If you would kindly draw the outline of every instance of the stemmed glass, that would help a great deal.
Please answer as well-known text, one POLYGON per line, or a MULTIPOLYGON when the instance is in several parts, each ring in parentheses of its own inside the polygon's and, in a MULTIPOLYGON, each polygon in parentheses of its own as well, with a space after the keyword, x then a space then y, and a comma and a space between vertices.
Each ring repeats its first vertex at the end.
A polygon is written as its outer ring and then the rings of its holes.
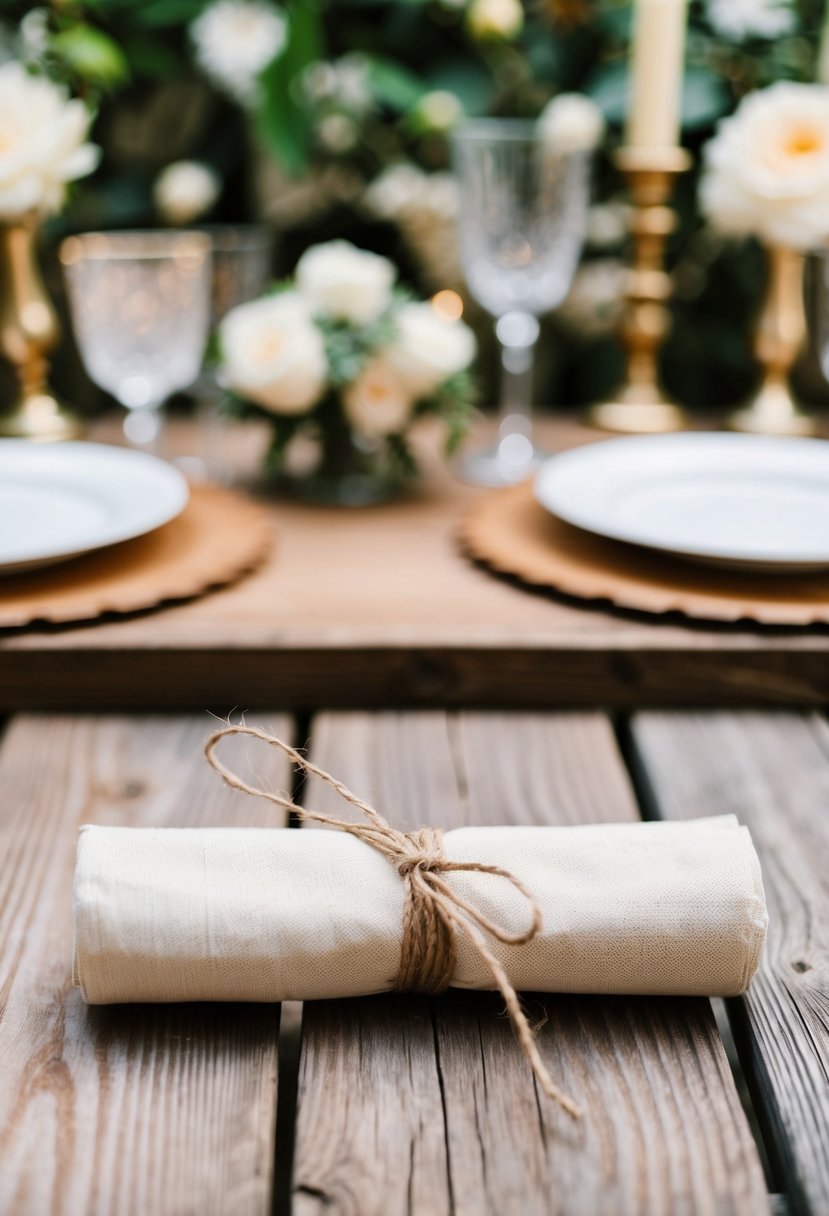
POLYGON ((127 410, 123 431, 131 444, 156 448, 160 431, 160 408, 172 393, 188 388, 199 374, 209 331, 211 279, 211 243, 206 233, 161 230, 85 234, 66 238, 59 252, 65 273, 73 322, 81 356, 92 380, 115 397, 127 410))
MULTIPOLYGON (((211 225, 200 229, 210 238, 212 257, 210 329, 215 334, 221 321, 230 310, 263 295, 271 279, 272 231, 266 225, 244 224, 240 225, 211 225)), ((222 418, 221 407, 223 384, 214 352, 207 360, 192 390, 196 408, 199 455, 181 457, 178 462, 192 476, 198 479, 209 476, 220 481, 233 480, 234 462, 229 460, 228 427, 222 418)))
POLYGON ((583 244, 589 193, 589 153, 582 151, 561 153, 539 135, 534 122, 509 119, 476 119, 460 125, 453 138, 453 163, 460 190, 459 244, 464 272, 472 296, 496 319, 495 331, 501 350, 501 399, 497 442, 487 450, 466 454, 461 469, 469 480, 488 485, 511 484, 524 478, 545 456, 533 443, 531 408, 535 351, 540 329, 538 317, 560 305, 570 289, 583 244))

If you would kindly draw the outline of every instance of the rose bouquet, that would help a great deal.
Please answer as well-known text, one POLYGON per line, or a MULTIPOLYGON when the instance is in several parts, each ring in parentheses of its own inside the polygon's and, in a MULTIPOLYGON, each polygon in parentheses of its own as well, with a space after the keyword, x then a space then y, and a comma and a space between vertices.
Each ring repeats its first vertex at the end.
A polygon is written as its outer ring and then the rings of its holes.
POLYGON ((705 147, 705 166, 700 192, 702 209, 715 227, 732 236, 754 235, 769 246, 780 246, 803 252, 824 246, 829 238, 829 87, 815 85, 782 82, 747 95, 733 115, 721 123, 717 135, 705 147))
POLYGON ((763 372, 760 387, 749 405, 732 416, 731 425, 740 429, 779 434, 807 433, 815 428, 812 420, 802 415, 789 387, 789 373, 808 334, 803 302, 804 253, 826 248, 829 241, 829 87, 780 81, 766 89, 747 95, 732 116, 723 121, 705 150, 705 164, 700 190, 701 209, 713 226, 729 237, 755 236, 766 247, 769 269, 766 297, 756 328, 754 350, 763 372))
POLYGON ((445 421, 447 451, 452 452, 462 436, 473 404, 473 385, 469 371, 476 349, 474 334, 459 318, 438 310, 431 302, 417 302, 395 283, 396 271, 391 261, 342 240, 311 247, 300 259, 293 280, 276 288, 271 294, 230 311, 218 330, 221 374, 229 393, 229 409, 239 417, 265 417, 274 432, 267 458, 268 469, 308 497, 333 502, 358 503, 385 499, 417 472, 407 433, 415 419, 430 413, 445 421), (292 468, 291 451, 297 438, 313 441, 314 462, 300 477, 292 468))

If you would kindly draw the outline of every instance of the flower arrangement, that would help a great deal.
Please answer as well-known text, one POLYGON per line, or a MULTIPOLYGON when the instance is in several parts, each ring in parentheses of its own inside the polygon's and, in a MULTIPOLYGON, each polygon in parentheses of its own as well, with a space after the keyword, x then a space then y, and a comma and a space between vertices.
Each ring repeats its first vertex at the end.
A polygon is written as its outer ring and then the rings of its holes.
POLYGON ((22 63, 13 60, 0 65, 0 222, 15 222, 30 214, 42 216, 59 211, 63 205, 67 184, 91 172, 98 163, 99 150, 86 140, 92 117, 82 101, 69 98, 67 90, 46 78, 31 75, 22 63))
POLYGON ((781 82, 748 95, 732 116, 721 123, 717 134, 705 147, 705 169, 701 184, 701 207, 713 225, 723 233, 736 236, 753 235, 766 243, 804 252, 815 249, 829 241, 829 87, 781 82))
POLYGON ((391 261, 341 240, 310 247, 299 260, 294 278, 269 295, 230 311, 219 329, 221 373, 230 395, 230 409, 238 416, 267 418, 274 434, 267 458, 268 469, 309 497, 335 502, 362 503, 386 498, 415 474, 416 468, 408 437, 413 421, 429 413, 445 420, 447 452, 452 452, 462 436, 473 404, 473 387, 469 369, 477 350, 473 333, 458 317, 438 311, 432 303, 414 300, 396 284, 396 269, 391 261), (290 447, 297 437, 314 440, 317 458, 314 467, 300 478, 291 474, 290 447))
MULTIPOLYGON (((208 213, 212 222, 274 221, 284 235, 278 256, 286 269, 306 245, 338 234, 391 255, 423 292, 459 286, 447 145, 452 126, 465 115, 539 115, 550 98, 575 91, 593 99, 604 113, 611 146, 623 128, 631 28, 631 0, 547 0, 537 5, 517 0, 377 0, 370 12, 360 0, 324 5, 305 0, 124 0, 108 3, 4 1, 0 23, 0 61, 12 57, 80 93, 99 114, 96 136, 105 147, 101 171, 74 193, 67 222, 71 227, 147 226, 154 223, 191 223, 208 213), (194 161, 218 175, 219 193, 191 172, 159 180, 167 165, 194 161)), ((744 98, 777 82, 829 82, 829 13, 825 0, 695 0, 689 7, 682 142, 697 156, 719 120, 732 113, 744 98)), ((685 405, 706 407, 712 398, 734 401, 749 392, 755 373, 742 341, 760 287, 761 259, 752 244, 721 239, 712 225, 700 227, 696 168, 678 184, 682 228, 674 242, 677 322, 664 352, 666 381, 685 405)), ((549 372, 543 394, 585 404, 612 388, 618 354, 613 336, 599 332, 588 310, 577 309, 549 372)), ((600 154, 595 179, 598 206, 590 219, 587 259, 615 257, 621 248, 619 179, 600 154)))

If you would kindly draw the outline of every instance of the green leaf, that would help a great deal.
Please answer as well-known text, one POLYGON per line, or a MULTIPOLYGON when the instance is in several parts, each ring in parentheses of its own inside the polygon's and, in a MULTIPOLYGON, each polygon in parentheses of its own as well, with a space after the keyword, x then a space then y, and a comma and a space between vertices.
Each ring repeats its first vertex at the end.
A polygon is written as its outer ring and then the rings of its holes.
POLYGON ((129 78, 130 71, 127 59, 119 45, 105 33, 87 24, 76 24, 55 35, 51 41, 51 48, 67 65, 71 71, 87 81, 106 87, 110 87, 121 83, 129 78))
POLYGON ((482 64, 470 59, 452 58, 438 63, 427 73, 427 81, 429 88, 449 91, 457 97, 467 115, 475 115, 486 113, 494 96, 495 84, 491 75, 482 64))
POLYGON ((297 0, 288 10, 288 34, 284 50, 264 71, 260 77, 262 99, 257 116, 258 130, 283 168, 291 175, 298 176, 306 169, 311 148, 312 126, 308 109, 297 95, 298 79, 309 65, 323 55, 323 39, 320 15, 314 0, 297 0))
POLYGON ((376 100, 391 109, 403 112, 413 107, 428 90, 427 84, 408 68, 390 59, 378 56, 367 56, 369 83, 376 100))
MULTIPOLYGON (((729 99, 728 92, 722 80, 706 68, 699 66, 690 66, 685 71, 683 80, 682 123, 684 129, 697 129, 711 125, 729 109, 729 99)), ((601 108, 608 122, 614 125, 622 125, 626 119, 628 108, 628 66, 626 62, 614 62, 603 66, 589 78, 585 85, 585 91, 601 108)))
POLYGON ((181 55, 170 45, 150 36, 125 38, 124 49, 133 75, 151 80, 164 80, 186 75, 187 67, 181 55))
POLYGON ((196 18, 205 7, 205 0, 150 0, 150 2, 136 5, 135 18, 143 25, 150 28, 162 28, 188 24, 196 18))

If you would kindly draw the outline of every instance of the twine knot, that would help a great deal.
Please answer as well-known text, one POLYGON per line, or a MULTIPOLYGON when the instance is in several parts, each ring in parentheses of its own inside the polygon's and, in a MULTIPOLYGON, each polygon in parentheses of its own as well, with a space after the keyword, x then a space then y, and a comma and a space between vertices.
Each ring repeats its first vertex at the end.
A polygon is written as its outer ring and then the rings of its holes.
POLYGON ((406 833, 393 828, 374 808, 357 797, 330 774, 307 760, 301 753, 278 738, 254 727, 229 725, 211 734, 205 745, 205 759, 230 787, 253 796, 265 798, 302 819, 316 821, 357 837, 384 856, 403 879, 406 889, 401 941, 401 959, 394 987, 398 991, 439 994, 449 987, 456 967, 458 935, 463 932, 485 965, 504 1001, 521 1047, 543 1092, 576 1119, 582 1115, 575 1103, 554 1085, 539 1054, 529 1022, 503 966, 489 947, 485 934, 507 945, 523 945, 533 939, 542 927, 541 909, 533 893, 512 873, 499 867, 476 862, 454 862, 445 856, 442 829, 425 827, 406 833), (287 796, 249 785, 218 760, 216 749, 221 740, 232 735, 248 735, 285 753, 302 771, 320 778, 363 815, 364 822, 344 821, 299 805, 287 796), (511 933, 494 922, 452 887, 445 876, 452 872, 482 873, 507 881, 526 899, 531 915, 530 924, 524 932, 511 933))

